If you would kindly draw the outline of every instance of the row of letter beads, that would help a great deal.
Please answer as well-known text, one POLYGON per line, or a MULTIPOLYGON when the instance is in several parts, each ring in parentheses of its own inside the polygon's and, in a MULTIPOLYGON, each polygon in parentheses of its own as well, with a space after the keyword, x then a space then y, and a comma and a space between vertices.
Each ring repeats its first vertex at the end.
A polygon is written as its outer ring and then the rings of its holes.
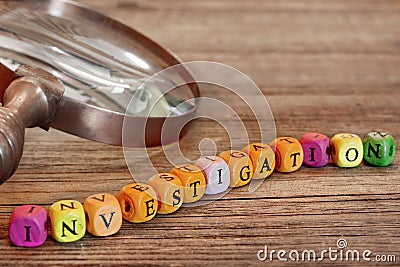
POLYGON ((300 141, 290 137, 279 137, 270 145, 258 143, 249 144, 240 151, 234 150, 224 151, 217 156, 200 158, 193 164, 185 164, 176 166, 168 173, 160 173, 155 175, 145 184, 134 183, 127 185, 119 192, 118 197, 108 194, 99 194, 88 197, 83 204, 75 200, 61 200, 51 205, 48 214, 44 208, 36 205, 26 205, 18 207, 13 211, 10 221, 9 229, 11 241, 17 246, 32 247, 39 246, 44 243, 47 237, 47 225, 49 216, 52 237, 59 242, 72 242, 81 239, 87 231, 95 236, 108 236, 118 232, 122 224, 122 218, 130 222, 138 223, 150 220, 158 213, 167 214, 174 212, 180 208, 183 203, 192 203, 202 198, 204 194, 217 194, 225 191, 230 187, 238 187, 248 184, 251 179, 265 179, 275 170, 282 172, 292 172, 298 169, 302 164, 312 167, 322 167, 328 164, 331 155, 333 163, 341 167, 354 167, 360 164, 363 158, 368 163, 375 166, 388 166, 393 160, 396 148, 395 142, 392 136, 384 133, 372 132, 365 136, 363 142, 356 134, 337 134, 331 140, 323 134, 309 133, 303 135, 300 141))

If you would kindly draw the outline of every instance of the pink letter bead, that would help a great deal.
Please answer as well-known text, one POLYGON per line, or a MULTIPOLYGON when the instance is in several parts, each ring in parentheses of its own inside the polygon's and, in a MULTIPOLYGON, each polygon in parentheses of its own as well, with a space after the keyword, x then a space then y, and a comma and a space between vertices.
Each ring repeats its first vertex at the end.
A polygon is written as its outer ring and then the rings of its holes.
POLYGON ((206 178, 207 183, 206 187, 205 194, 217 194, 225 191, 229 187, 230 181, 230 173, 229 168, 226 162, 221 158, 217 156, 207 156, 198 159, 194 164, 199 167, 203 172, 206 178))
POLYGON ((9 224, 9 232, 11 241, 17 246, 24 247, 36 247, 42 245, 46 241, 47 235, 47 214, 46 210, 42 207, 34 205, 23 205, 15 208, 11 216, 9 224))
POLYGON ((327 165, 329 161, 329 145, 330 141, 328 137, 322 134, 316 133, 305 133, 301 138, 300 142, 302 146, 304 154, 303 164, 310 167, 322 167, 327 165))

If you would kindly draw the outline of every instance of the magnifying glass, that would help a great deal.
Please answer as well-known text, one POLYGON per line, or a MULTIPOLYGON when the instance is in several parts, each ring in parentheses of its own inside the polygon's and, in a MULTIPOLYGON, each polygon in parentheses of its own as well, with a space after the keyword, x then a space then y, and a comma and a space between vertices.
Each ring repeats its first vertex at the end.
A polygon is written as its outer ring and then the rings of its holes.
POLYGON ((114 20, 73 1, 63 0, 8 0, 0 2, 0 100, 4 106, 0 108, 0 184, 7 180, 17 169, 23 150, 25 128, 39 126, 44 129, 53 128, 88 139, 114 145, 122 145, 122 129, 124 120, 128 115, 130 124, 127 131, 125 124, 124 130, 129 132, 130 140, 124 140, 124 146, 135 147, 154 146, 177 141, 180 135, 180 130, 187 121, 194 117, 198 104, 199 90, 196 82, 184 83, 195 80, 184 66, 177 68, 174 74, 167 77, 159 77, 152 83, 146 83, 146 87, 142 86, 146 80, 165 68, 181 63, 179 59, 165 48, 136 31, 114 20), (164 92, 159 84, 181 85, 175 90, 164 92), (169 126, 161 141, 161 131, 167 117, 169 126), (145 130, 135 128, 135 125, 145 126, 145 130))

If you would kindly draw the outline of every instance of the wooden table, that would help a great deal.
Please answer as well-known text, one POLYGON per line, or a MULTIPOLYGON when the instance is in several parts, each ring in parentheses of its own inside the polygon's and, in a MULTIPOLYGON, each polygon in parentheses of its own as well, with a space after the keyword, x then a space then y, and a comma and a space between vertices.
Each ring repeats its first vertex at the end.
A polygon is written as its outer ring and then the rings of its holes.
MULTIPOLYGON (((292 174, 274 173, 257 191, 250 193, 246 187, 233 189, 225 196, 209 204, 191 208, 183 208, 169 216, 158 216, 145 224, 132 224, 125 222, 117 235, 105 238, 96 238, 88 234, 78 242, 62 245, 49 238, 43 246, 33 249, 18 248, 12 245, 8 237, 8 219, 13 209, 20 204, 39 204, 48 208, 55 201, 72 198, 81 201, 91 194, 106 192, 117 194, 122 187, 132 181, 121 148, 88 141, 53 130, 46 133, 39 129, 29 129, 26 134, 25 150, 19 169, 12 178, 0 187, 0 264, 20 264, 63 265, 81 264, 114 265, 118 264, 179 265, 288 265, 278 260, 261 262, 257 258, 257 253, 267 245, 268 249, 292 251, 337 249, 337 240, 341 238, 347 241, 348 249, 363 251, 369 249, 376 255, 395 255, 400 263, 400 179, 399 175, 400 157, 398 153, 393 164, 386 168, 375 168, 362 165, 352 169, 343 169, 330 165, 321 169, 303 168, 292 174)), ((174 51, 186 61, 197 60, 216 61, 230 65, 247 74, 258 84, 268 100, 274 115, 278 136, 288 135, 298 138, 305 132, 318 131, 330 136, 339 132, 351 132, 362 135, 371 130, 389 131, 396 139, 400 138, 400 1, 344 0, 326 1, 292 0, 288 1, 182 0, 157 1, 131 0, 105 1, 85 0, 84 3, 145 33, 174 51)), ((182 151, 192 160, 199 156, 198 142, 208 136, 215 140, 218 151, 229 149, 229 143, 222 128, 203 118, 193 125, 180 143, 182 151)), ((154 166, 166 172, 171 166, 163 161, 160 147, 151 150, 154 166)), ((245 110, 242 114, 251 135, 256 128, 245 110)), ((326 256, 324 262, 331 265, 344 265, 345 261, 332 261, 326 256)), ((208 94, 225 97, 217 89, 208 94)), ((368 263, 361 260, 360 264, 375 265, 377 261, 368 263)), ((230 101, 233 107, 238 108, 239 102, 230 101)), ((142 175, 138 164, 135 175, 142 175)))

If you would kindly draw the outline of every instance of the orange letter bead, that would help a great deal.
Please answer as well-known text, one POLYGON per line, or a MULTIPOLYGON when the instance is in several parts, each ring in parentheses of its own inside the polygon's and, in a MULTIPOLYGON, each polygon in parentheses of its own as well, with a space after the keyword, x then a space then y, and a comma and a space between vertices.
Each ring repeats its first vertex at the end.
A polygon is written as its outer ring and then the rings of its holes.
POLYGON ((158 207, 157 195, 153 189, 149 185, 138 183, 133 183, 127 185, 119 192, 118 197, 122 213, 124 219, 130 222, 139 223, 148 221, 152 219, 156 214, 158 207))
POLYGON ((271 175, 275 167, 275 154, 271 147, 268 145, 260 143, 251 143, 241 150, 249 155, 253 165, 254 173, 252 179, 264 179, 271 175))
POLYGON ((180 179, 176 176, 172 174, 168 173, 160 173, 151 177, 148 183, 155 191, 157 195, 158 199, 158 209, 157 213, 163 214, 167 214, 172 213, 179 209, 182 205, 184 196, 182 184, 180 179))
POLYGON ((87 231, 91 234, 95 236, 107 236, 112 235, 118 232, 122 224, 122 215, 119 203, 116 197, 110 194, 96 194, 98 195, 93 195, 85 199, 84 204, 83 204, 86 215, 86 221, 87 231))
POLYGON ((218 156, 225 160, 229 167, 231 178, 230 183, 230 187, 238 187, 243 186, 249 183, 253 175, 253 166, 250 157, 244 152, 237 150, 230 150, 221 152, 218 156))
POLYGON ((194 165, 188 164, 183 164, 175 167, 171 170, 171 174, 176 175, 181 181, 182 185, 184 189, 184 196, 183 203, 189 203, 196 202, 202 198, 205 192, 206 184, 206 180, 200 168, 194 165))
POLYGON ((282 137, 275 139, 271 146, 275 151, 275 157, 276 161, 275 170, 282 172, 293 172, 299 169, 302 165, 304 156, 302 147, 300 143, 297 139, 290 137, 282 137))
POLYGON ((73 242, 78 240, 82 238, 86 231, 86 225, 84 209, 81 203, 75 200, 62 200, 52 204, 49 210, 49 214, 51 225, 51 234, 54 239, 59 242, 73 242))
POLYGON ((332 160, 337 166, 342 167, 355 167, 359 165, 362 161, 363 157, 363 145, 362 141, 360 137, 354 134, 346 133, 340 133, 342 134, 337 134, 331 139, 330 144, 332 160))

